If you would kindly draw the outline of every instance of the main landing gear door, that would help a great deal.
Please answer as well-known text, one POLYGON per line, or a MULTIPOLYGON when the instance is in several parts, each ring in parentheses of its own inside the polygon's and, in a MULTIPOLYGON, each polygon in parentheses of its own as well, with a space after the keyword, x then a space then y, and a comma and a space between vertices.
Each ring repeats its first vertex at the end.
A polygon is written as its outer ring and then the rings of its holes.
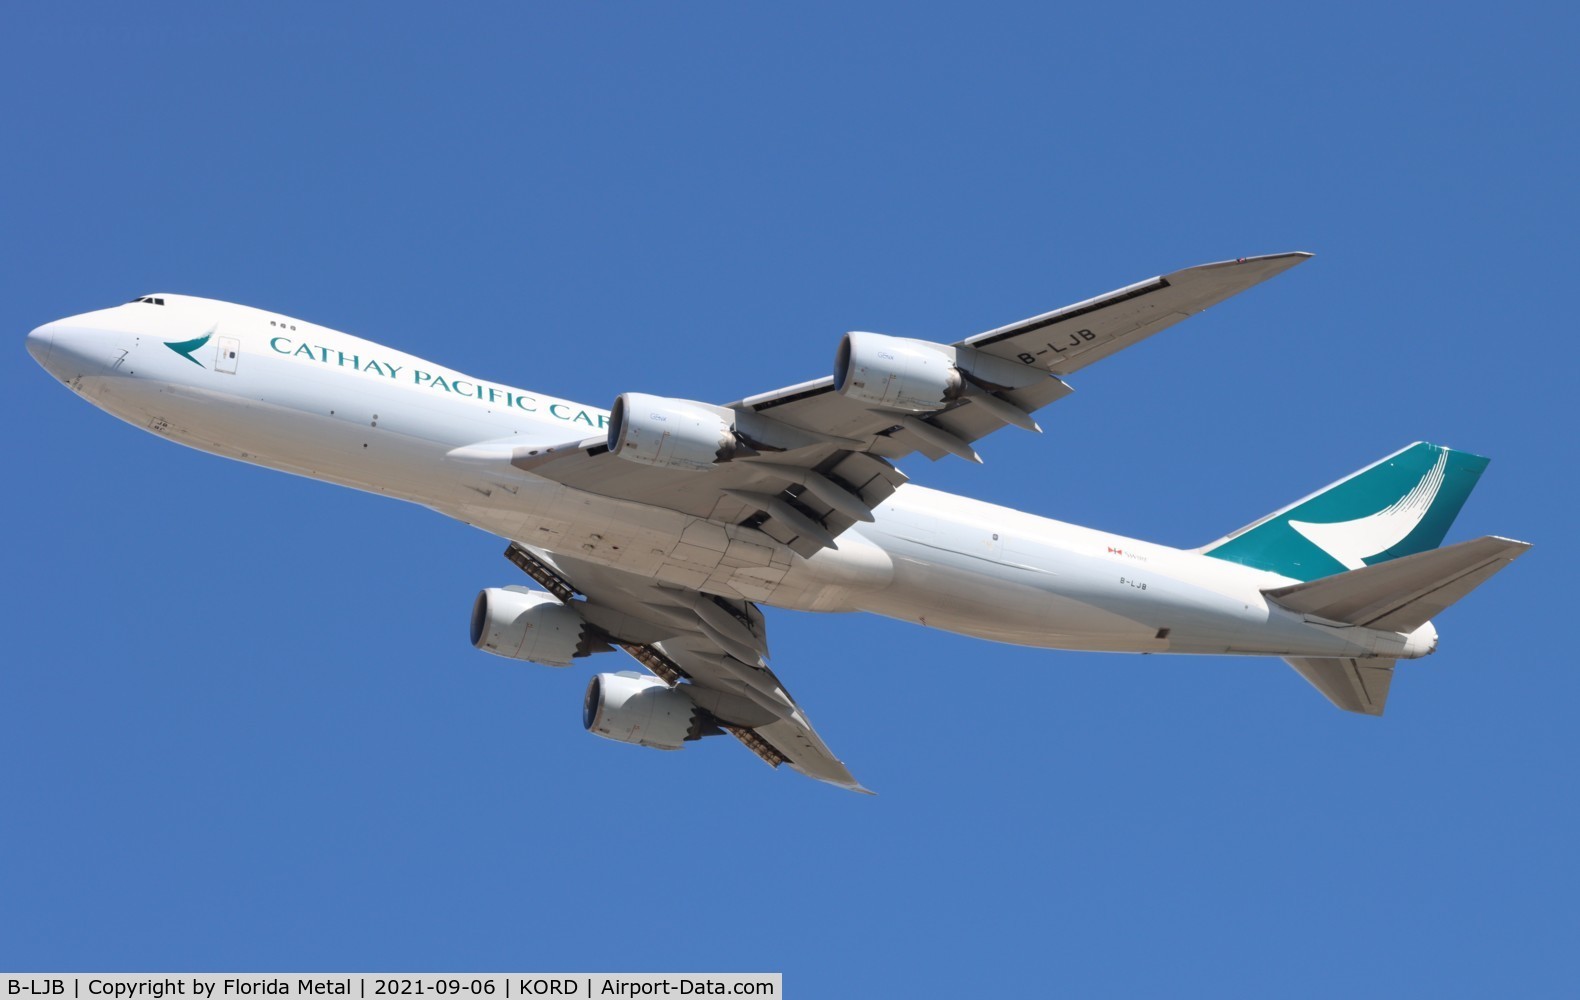
POLYGON ((216 357, 214 367, 216 372, 236 374, 239 351, 239 339, 230 337, 217 337, 216 357))

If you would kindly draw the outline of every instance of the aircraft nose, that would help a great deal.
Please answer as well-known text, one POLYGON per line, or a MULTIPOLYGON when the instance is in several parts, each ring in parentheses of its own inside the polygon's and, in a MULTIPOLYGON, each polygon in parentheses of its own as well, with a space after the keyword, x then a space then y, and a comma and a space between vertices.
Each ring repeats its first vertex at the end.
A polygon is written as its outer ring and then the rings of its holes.
POLYGON ((27 336, 27 349, 36 362, 47 369, 50 356, 53 348, 54 328, 55 324, 45 324, 31 331, 27 336))
POLYGON ((80 376, 102 374, 111 362, 114 334, 95 323, 84 323, 82 317, 68 317, 38 327, 29 334, 27 340, 29 352, 44 369, 59 379, 69 382, 80 376))

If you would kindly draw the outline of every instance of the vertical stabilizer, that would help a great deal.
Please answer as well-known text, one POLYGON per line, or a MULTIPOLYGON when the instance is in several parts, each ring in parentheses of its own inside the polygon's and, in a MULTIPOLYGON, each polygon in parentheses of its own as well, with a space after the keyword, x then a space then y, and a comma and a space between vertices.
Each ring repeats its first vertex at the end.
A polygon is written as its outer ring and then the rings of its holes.
POLYGON ((1419 441, 1202 549, 1203 554, 1307 581, 1433 549, 1439 546, 1490 459, 1419 441))

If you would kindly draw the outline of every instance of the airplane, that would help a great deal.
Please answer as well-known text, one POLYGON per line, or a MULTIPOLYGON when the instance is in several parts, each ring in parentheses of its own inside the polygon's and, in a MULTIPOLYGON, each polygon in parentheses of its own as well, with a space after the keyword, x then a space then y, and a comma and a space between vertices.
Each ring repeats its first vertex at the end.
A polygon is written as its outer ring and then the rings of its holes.
POLYGON ((819 735, 772 667, 761 605, 819 612, 862 611, 998 642, 1050 649, 1281 657, 1339 709, 1382 716, 1396 662, 1434 653, 1439 640, 1431 619, 1530 548, 1495 535, 1440 547, 1488 459, 1419 441, 1209 544, 1189 551, 1120 536, 910 484, 895 463, 912 455, 981 462, 973 443, 1004 426, 1040 433, 1032 413, 1072 392, 1064 378, 1310 258, 1298 251, 1191 266, 949 344, 860 331, 839 340, 832 374, 723 405, 626 391, 605 410, 475 377, 345 333, 263 309, 165 292, 44 324, 27 334, 30 355, 76 394, 136 427, 205 452, 420 504, 508 540, 505 554, 534 584, 483 588, 471 607, 471 644, 493 655, 557 667, 618 648, 646 669, 596 673, 582 705, 585 729, 612 740, 670 751, 707 736, 730 734, 765 761, 850 790, 867 792, 819 735))

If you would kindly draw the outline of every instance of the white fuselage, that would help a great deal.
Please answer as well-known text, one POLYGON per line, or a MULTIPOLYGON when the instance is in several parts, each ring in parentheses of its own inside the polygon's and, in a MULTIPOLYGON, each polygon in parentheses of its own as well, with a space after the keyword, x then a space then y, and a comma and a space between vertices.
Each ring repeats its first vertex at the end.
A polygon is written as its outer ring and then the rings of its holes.
POLYGON ((1092 650, 1331 657, 1413 657, 1430 652, 1436 642, 1430 624, 1408 636, 1310 619, 1267 602, 1261 591, 1296 581, 1196 553, 1130 539, 916 486, 903 486, 875 510, 875 521, 841 533, 838 547, 804 560, 746 528, 570 488, 499 462, 498 451, 519 445, 558 445, 602 434, 608 411, 467 376, 360 338, 273 313, 219 301, 168 295, 49 323, 29 336, 29 348, 45 368, 96 405, 137 426, 203 451, 415 502, 525 545, 730 597, 809 611, 868 611, 949 631, 1027 646, 1092 650), (213 334, 186 355, 172 347, 213 334))

